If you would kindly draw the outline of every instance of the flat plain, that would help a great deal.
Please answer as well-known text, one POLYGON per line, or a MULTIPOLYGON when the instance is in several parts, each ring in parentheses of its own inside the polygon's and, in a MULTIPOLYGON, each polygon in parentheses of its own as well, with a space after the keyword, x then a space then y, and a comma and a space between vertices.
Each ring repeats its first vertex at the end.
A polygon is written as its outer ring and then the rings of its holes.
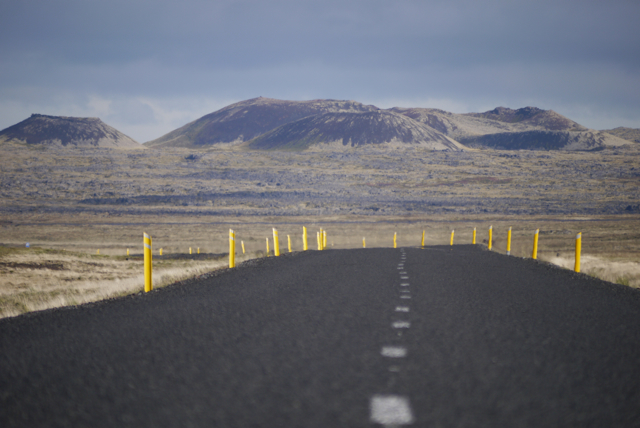
POLYGON ((640 145, 634 145, 589 152, 468 150, 461 152, 446 152, 415 148, 352 148, 325 150, 312 149, 300 152, 242 150, 233 146, 199 151, 183 149, 141 150, 40 148, 6 144, 2 148, 3 161, 0 165, 0 244, 0 317, 37 309, 78 303, 140 291, 142 282, 142 259, 125 253, 141 255, 143 231, 152 235, 155 256, 161 247, 168 258, 154 262, 158 286, 225 266, 229 229, 233 229, 246 248, 240 260, 265 256, 267 237, 273 250, 272 227, 279 230, 281 251, 287 251, 287 234, 291 239, 293 251, 301 251, 302 226, 308 227, 310 249, 316 249, 315 233, 321 228, 328 232, 328 248, 360 248, 365 237, 367 247, 391 247, 396 232, 398 246, 419 246, 425 231, 425 245, 447 244, 454 229, 454 244, 469 243, 475 226, 478 244, 487 245, 488 227, 493 226, 493 251, 506 252, 507 228, 513 227, 512 256, 530 257, 534 230, 540 229, 539 259, 572 269, 575 234, 583 232, 582 271, 609 281, 640 287, 640 145))

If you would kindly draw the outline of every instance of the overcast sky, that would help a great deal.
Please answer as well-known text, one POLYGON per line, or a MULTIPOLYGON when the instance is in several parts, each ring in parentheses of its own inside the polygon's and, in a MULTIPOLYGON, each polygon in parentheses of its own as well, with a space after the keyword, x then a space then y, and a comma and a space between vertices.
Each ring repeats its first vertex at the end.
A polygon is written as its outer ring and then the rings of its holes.
POLYGON ((257 0, 239 1, 203 0, 3 0, 0 4, 0 130, 26 119, 32 113, 72 116, 96 116, 140 142, 146 142, 231 103, 259 96, 295 100, 325 98, 354 100, 383 107, 431 107, 459 113, 490 110, 498 106, 516 108, 532 106, 553 110, 595 130, 623 126, 640 128, 640 0, 431 1, 419 0, 338 0, 304 1, 257 0))

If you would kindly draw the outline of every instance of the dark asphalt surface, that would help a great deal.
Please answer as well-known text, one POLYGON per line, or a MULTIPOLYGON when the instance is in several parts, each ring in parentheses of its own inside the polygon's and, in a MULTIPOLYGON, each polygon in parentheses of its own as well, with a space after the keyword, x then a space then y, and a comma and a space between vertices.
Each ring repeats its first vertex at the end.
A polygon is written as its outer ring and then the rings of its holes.
POLYGON ((0 321, 0 427, 364 427, 408 424, 419 427, 640 427, 640 292, 532 261, 500 255, 471 246, 313 251, 260 260, 207 278, 129 297, 73 308, 45 311, 0 321), (375 404, 390 397, 396 407, 375 404))

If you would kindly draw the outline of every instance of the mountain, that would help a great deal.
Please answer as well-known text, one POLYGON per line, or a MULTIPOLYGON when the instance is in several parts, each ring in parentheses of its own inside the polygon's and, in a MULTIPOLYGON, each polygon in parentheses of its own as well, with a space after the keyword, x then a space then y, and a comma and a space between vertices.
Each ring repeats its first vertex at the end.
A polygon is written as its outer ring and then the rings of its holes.
POLYGON ((613 129, 601 131, 626 140, 631 142, 640 143, 640 129, 629 128, 623 127, 618 127, 613 129))
POLYGON ((541 150, 597 150, 609 146, 617 146, 629 143, 612 135, 589 129, 553 111, 530 107, 515 109, 500 107, 481 113, 456 114, 437 109, 396 107, 386 110, 352 101, 327 100, 289 101, 259 97, 230 105, 187 124, 155 140, 144 143, 149 147, 171 147, 204 148, 220 144, 237 145, 247 149, 272 149, 301 150, 314 146, 327 148, 375 145, 415 144, 437 150, 460 150, 466 145, 478 148, 541 150))
POLYGON ((378 111, 377 107, 364 105, 353 101, 321 100, 301 101, 286 101, 259 97, 230 105, 222 109, 202 117, 157 139, 144 143, 150 147, 183 147, 198 148, 223 143, 238 143, 250 140, 284 124, 292 122, 302 118, 318 114, 341 112, 357 112, 378 111))
POLYGON ((477 148, 490 148, 504 150, 597 150, 610 146, 618 146, 629 144, 621 139, 598 131, 589 129, 551 110, 544 110, 534 107, 527 107, 515 110, 498 106, 496 109, 482 113, 455 114, 436 109, 418 108, 395 108, 391 110, 423 123, 466 146, 477 148))
POLYGON ((562 150, 583 151, 600 150, 606 147, 628 145, 629 142, 603 132, 591 130, 575 132, 567 131, 534 130, 519 132, 507 132, 458 138, 460 142, 470 147, 479 148, 487 148, 503 150, 562 150))
POLYGON ((50 116, 38 114, 33 114, 29 118, 17 124, 0 131, 0 144, 4 142, 13 142, 31 145, 54 145, 82 147, 125 148, 123 149, 142 148, 140 144, 114 128, 104 123, 98 118, 87 118, 56 116, 50 116))
POLYGON ((534 107, 526 107, 515 110, 503 107, 497 107, 496 109, 482 113, 467 113, 466 116, 481 118, 512 124, 523 124, 529 126, 537 127, 552 131, 586 131, 587 128, 551 110, 544 110, 534 107))
POLYGON ((407 117, 390 111, 377 110, 366 112, 333 112, 310 116, 281 126, 257 137, 248 142, 246 146, 251 149, 269 149, 302 150, 315 146, 321 148, 358 147, 383 144, 392 145, 416 145, 436 150, 445 150, 458 151, 464 149, 462 145, 433 129, 407 117))

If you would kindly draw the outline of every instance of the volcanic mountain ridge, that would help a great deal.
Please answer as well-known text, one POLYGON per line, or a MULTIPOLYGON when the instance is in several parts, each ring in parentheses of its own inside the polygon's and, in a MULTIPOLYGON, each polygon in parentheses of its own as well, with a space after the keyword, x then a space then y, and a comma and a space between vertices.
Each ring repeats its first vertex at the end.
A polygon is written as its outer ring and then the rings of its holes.
POLYGON ((286 101, 260 97, 236 103, 194 121, 155 140, 145 143, 148 147, 175 147, 204 148, 221 144, 237 144, 250 149, 303 150, 311 147, 333 149, 340 147, 359 147, 370 145, 389 147, 415 145, 430 147, 435 150, 462 150, 466 145, 477 148, 545 150, 597 150, 609 146, 625 145, 630 143, 612 135, 589 129, 551 110, 527 107, 516 110, 502 107, 482 113, 456 114, 437 109, 419 108, 394 108, 386 110, 352 101, 323 100, 301 101, 286 101), (400 120, 399 115, 410 120, 400 120))

